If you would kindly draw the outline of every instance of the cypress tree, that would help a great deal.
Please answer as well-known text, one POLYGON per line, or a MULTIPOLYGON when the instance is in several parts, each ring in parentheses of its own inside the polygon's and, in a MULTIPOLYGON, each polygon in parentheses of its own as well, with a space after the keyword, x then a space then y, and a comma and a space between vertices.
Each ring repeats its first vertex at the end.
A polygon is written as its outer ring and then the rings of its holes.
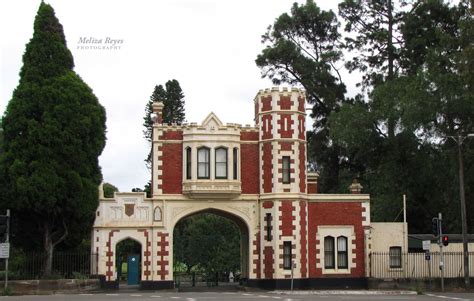
MULTIPOLYGON (((28 232, 38 233, 37 242, 47 254, 43 275, 51 275, 52 258, 55 247, 69 236, 76 237, 90 234, 90 229, 98 203, 98 186, 102 179, 98 158, 105 145, 105 111, 91 90, 73 70, 74 64, 73 56, 67 47, 63 29, 50 5, 41 2, 34 23, 34 33, 26 48, 20 73, 20 80, 6 109, 2 123, 4 138, 3 147, 4 151, 0 156, 0 199, 2 207, 13 209, 13 214, 24 219, 19 222, 31 225, 28 232)), ((29 234, 18 231, 17 238, 18 243, 28 244, 24 236, 29 234)))

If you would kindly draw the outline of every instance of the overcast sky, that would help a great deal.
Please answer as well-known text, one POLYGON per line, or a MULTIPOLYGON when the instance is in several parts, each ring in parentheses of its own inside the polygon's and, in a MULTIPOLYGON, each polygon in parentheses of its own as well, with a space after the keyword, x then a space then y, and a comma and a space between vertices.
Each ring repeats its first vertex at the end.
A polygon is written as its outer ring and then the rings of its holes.
MULTIPOLYGON (((52 0, 46 2, 52 5, 64 29, 68 45, 75 59, 75 70, 92 89, 107 112, 107 143, 100 160, 104 181, 112 183, 122 191, 129 191, 134 187, 143 187, 150 177, 144 163, 149 148, 142 135, 144 108, 156 84, 163 84, 170 79, 178 79, 185 95, 186 121, 200 123, 212 110, 225 123, 253 124, 253 100, 258 90, 273 86, 268 79, 262 79, 254 60, 262 48, 261 36, 280 14, 289 11, 294 0, 242 0, 236 1, 214 0, 205 1, 157 0, 120 1, 116 0, 52 0), (101 39, 104 46, 106 40, 121 40, 120 49, 85 49, 82 39, 101 39)), ((2 115, 14 89, 18 84, 23 52, 33 33, 33 24, 40 0, 1 0, 0 5, 1 47, 0 98, 0 111, 2 115)), ((320 8, 337 10, 337 1, 316 1, 320 8)))

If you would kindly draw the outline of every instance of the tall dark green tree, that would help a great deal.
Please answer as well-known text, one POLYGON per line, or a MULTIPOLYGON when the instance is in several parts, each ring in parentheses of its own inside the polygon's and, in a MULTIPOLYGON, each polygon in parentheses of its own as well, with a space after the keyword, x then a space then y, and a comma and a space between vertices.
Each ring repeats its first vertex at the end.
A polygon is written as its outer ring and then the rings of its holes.
POLYGON ((339 25, 336 15, 331 11, 323 11, 312 0, 308 0, 304 5, 293 4, 290 14, 284 13, 277 18, 273 25, 269 26, 267 33, 262 36, 262 41, 266 46, 258 56, 256 60, 257 66, 261 68, 263 77, 271 79, 275 84, 286 83, 294 85, 301 85, 307 91, 307 101, 313 105, 312 116, 314 120, 314 131, 309 135, 310 141, 310 154, 317 154, 316 158, 309 158, 316 161, 321 176, 320 180, 321 190, 325 192, 337 191, 339 188, 340 146, 330 140, 329 131, 328 117, 339 108, 344 101, 346 89, 339 73, 338 63, 341 57, 339 25))
MULTIPOLYGON (((67 48, 62 26, 56 17, 53 8, 41 1, 34 23, 34 33, 25 50, 19 84, 14 91, 3 118, 4 150, 0 158, 0 173, 2 173, 0 188, 1 206, 13 209, 13 214, 25 217, 31 225, 30 230, 41 235, 33 239, 41 241, 42 249, 47 253, 44 274, 50 275, 54 249, 69 236, 78 234, 89 235, 98 201, 98 186, 102 179, 98 158, 105 145, 105 111, 91 90, 73 70, 74 64, 72 54, 67 48)), ((19 231, 16 235, 22 236, 24 231, 19 231)))

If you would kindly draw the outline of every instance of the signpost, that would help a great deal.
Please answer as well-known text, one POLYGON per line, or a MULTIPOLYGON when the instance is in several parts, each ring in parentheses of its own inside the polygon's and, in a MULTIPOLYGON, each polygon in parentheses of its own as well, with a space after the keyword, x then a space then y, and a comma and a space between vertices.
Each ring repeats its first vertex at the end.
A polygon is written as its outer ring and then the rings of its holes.
POLYGON ((4 243, 0 243, 0 259, 5 259, 5 280, 4 285, 5 283, 5 289, 9 288, 8 287, 8 267, 10 251, 9 237, 9 233, 10 229, 9 228, 10 210, 8 208, 5 216, 2 215, 2 222, 6 223, 3 225, 2 223, 1 227, 3 227, 2 232, 4 231, 5 238, 5 242, 4 243))
POLYGON ((430 249, 431 241, 429 240, 423 240, 422 243, 422 247, 424 251, 430 251, 430 249))
POLYGON ((10 244, 8 243, 0 243, 0 259, 7 259, 9 258, 10 248, 10 244))

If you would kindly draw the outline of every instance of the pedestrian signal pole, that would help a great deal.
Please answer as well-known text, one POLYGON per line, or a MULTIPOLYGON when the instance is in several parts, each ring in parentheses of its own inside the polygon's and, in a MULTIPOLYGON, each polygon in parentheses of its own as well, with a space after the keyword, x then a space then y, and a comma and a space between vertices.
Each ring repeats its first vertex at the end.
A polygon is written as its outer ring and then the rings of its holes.
POLYGON ((442 239, 443 235, 442 230, 442 213, 439 213, 438 216, 438 221, 439 229, 438 234, 439 232, 438 239, 438 243, 440 250, 440 263, 439 265, 441 273, 441 289, 443 293, 444 291, 444 263, 443 244, 442 239))

